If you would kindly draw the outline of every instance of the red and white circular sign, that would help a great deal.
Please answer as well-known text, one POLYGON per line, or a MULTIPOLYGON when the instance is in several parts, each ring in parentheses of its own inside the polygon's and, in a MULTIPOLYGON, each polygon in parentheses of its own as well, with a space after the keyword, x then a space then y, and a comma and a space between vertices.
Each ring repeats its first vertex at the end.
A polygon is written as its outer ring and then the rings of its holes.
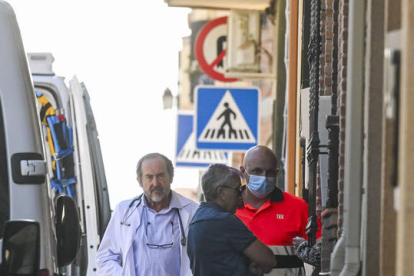
POLYGON ((209 22, 200 30, 195 43, 195 55, 200 67, 205 74, 216 80, 224 82, 233 82, 238 80, 235 78, 226 78, 224 75, 224 68, 226 51, 227 29, 227 17, 220 17, 209 22))

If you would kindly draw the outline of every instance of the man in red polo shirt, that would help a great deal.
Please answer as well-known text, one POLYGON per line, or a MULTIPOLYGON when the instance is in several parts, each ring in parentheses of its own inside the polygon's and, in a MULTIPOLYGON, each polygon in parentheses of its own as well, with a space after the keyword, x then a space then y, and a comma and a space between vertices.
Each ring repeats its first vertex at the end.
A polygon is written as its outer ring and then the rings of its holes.
POLYGON ((308 205, 303 199, 282 191, 276 187, 277 163, 277 159, 272 150, 264 146, 257 146, 250 149, 246 152, 243 165, 240 169, 246 180, 247 188, 243 194, 244 206, 238 209, 236 214, 256 236, 257 238, 272 249, 275 255, 285 255, 284 261, 278 257, 278 263, 285 263, 284 268, 279 268, 273 269, 269 275, 305 275, 304 268, 292 268, 297 267, 298 260, 292 243, 292 239, 297 236, 306 238, 305 230, 308 217, 308 205))

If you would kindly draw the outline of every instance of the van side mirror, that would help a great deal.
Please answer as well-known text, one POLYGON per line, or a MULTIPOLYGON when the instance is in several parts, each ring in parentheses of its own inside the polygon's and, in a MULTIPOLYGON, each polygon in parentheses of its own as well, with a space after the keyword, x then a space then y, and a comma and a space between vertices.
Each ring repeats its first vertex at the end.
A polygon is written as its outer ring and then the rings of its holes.
POLYGON ((77 207, 75 201, 70 197, 66 195, 61 195, 57 198, 56 207, 56 226, 57 244, 57 248, 58 266, 61 267, 66 266, 72 263, 75 259, 80 247, 81 230, 80 227, 77 207))
POLYGON ((12 275, 16 276, 21 275, 36 275, 39 269, 40 245, 40 227, 38 222, 34 221, 25 220, 23 221, 7 221, 4 228, 4 233, 2 245, 2 260, 0 274, 3 275, 12 275))

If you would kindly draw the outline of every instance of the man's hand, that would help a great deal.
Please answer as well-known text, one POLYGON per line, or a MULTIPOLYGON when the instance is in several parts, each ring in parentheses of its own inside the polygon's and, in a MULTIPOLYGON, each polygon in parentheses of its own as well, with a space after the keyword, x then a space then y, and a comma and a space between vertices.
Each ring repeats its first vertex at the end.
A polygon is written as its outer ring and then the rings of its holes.
POLYGON ((257 264, 253 262, 252 261, 249 265, 249 271, 250 271, 252 275, 256 276, 260 276, 264 275, 264 273, 262 269, 257 264))
POLYGON ((306 241, 307 240, 301 237, 297 236, 298 237, 294 237, 292 240, 292 242, 295 248, 297 248, 301 243, 306 241))

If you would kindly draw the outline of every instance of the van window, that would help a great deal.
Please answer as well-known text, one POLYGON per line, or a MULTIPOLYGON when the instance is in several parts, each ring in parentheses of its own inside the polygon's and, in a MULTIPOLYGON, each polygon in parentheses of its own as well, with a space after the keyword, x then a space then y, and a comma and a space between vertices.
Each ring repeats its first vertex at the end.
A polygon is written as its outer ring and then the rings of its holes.
POLYGON ((0 101, 0 238, 3 238, 4 225, 6 221, 10 219, 10 201, 9 188, 7 159, 5 138, 4 123, 3 119, 2 105, 0 101))

